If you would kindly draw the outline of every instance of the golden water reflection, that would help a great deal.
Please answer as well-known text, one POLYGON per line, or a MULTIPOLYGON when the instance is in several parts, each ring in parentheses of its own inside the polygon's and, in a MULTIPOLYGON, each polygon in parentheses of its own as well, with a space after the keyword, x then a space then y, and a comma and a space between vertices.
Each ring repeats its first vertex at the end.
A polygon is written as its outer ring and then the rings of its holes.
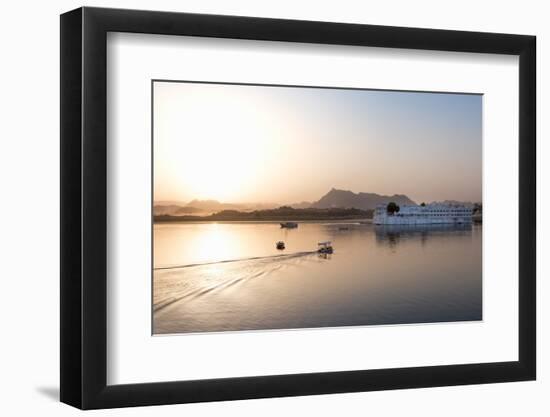
POLYGON ((356 223, 301 223, 297 229, 281 229, 278 223, 182 223, 155 225, 154 232, 154 332, 159 333, 270 329, 477 320, 481 319, 482 226, 388 228, 356 223), (331 240, 334 247, 334 254, 322 256, 316 252, 317 242, 331 240), (287 247, 284 251, 276 250, 275 243, 282 239, 287 247))

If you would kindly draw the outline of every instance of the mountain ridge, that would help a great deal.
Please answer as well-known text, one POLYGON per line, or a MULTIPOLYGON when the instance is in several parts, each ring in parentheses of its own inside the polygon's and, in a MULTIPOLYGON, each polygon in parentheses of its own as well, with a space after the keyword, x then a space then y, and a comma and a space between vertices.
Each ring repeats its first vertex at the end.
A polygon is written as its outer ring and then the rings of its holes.
POLYGON ((395 194, 391 196, 374 193, 363 192, 355 193, 349 190, 344 190, 332 188, 328 193, 321 197, 318 201, 313 203, 310 207, 315 208, 356 208, 366 210, 373 210, 377 205, 386 204, 392 201, 399 205, 417 204, 407 196, 403 194, 395 194))
MULTIPOLYGON (((298 209, 327 209, 336 208, 349 209, 354 208, 364 210, 373 210, 377 205, 386 204, 392 201, 399 205, 417 204, 407 196, 403 194, 383 195, 375 193, 365 192, 354 193, 353 191, 347 190, 337 189, 333 187, 324 195, 319 200, 312 202, 304 201, 297 203, 283 205, 298 209)), ((210 214, 228 210, 247 211, 268 210, 281 206, 280 204, 268 203, 224 203, 217 200, 209 199, 203 200, 195 199, 185 203, 160 202, 154 205, 154 215, 173 215, 210 214)))

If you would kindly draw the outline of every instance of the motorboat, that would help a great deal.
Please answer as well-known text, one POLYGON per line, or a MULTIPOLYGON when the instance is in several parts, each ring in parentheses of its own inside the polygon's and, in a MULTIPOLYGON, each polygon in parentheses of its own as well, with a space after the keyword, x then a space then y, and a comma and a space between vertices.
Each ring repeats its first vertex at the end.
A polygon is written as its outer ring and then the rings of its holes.
POLYGON ((298 227, 298 223, 294 222, 283 222, 285 223, 280 223, 281 228, 296 228, 298 227))
POLYGON ((327 241, 323 242, 319 242, 318 245, 318 253, 325 254, 332 254, 333 252, 333 248, 331 242, 332 241, 327 241))

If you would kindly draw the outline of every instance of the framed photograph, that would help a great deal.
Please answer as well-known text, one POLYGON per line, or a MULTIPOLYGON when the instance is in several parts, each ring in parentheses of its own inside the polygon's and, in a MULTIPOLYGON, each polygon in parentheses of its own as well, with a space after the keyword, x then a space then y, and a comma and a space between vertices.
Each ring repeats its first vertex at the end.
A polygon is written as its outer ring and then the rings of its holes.
POLYGON ((536 236, 535 37, 531 36, 212 15, 92 8, 85 7, 61 15, 61 401, 85 409, 534 380, 536 373, 536 236))

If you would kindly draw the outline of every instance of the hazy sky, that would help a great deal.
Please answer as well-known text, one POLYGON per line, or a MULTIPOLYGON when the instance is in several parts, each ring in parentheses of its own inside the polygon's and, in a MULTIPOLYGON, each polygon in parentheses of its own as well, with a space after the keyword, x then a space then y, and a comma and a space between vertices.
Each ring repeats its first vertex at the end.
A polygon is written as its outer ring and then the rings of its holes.
POLYGON ((154 201, 188 201, 194 199, 214 199, 226 202, 292 203, 317 200, 332 188, 387 194, 405 194, 417 202, 450 199, 481 202, 482 176, 482 95, 475 95, 309 88, 228 85, 192 83, 154 82, 154 201))

